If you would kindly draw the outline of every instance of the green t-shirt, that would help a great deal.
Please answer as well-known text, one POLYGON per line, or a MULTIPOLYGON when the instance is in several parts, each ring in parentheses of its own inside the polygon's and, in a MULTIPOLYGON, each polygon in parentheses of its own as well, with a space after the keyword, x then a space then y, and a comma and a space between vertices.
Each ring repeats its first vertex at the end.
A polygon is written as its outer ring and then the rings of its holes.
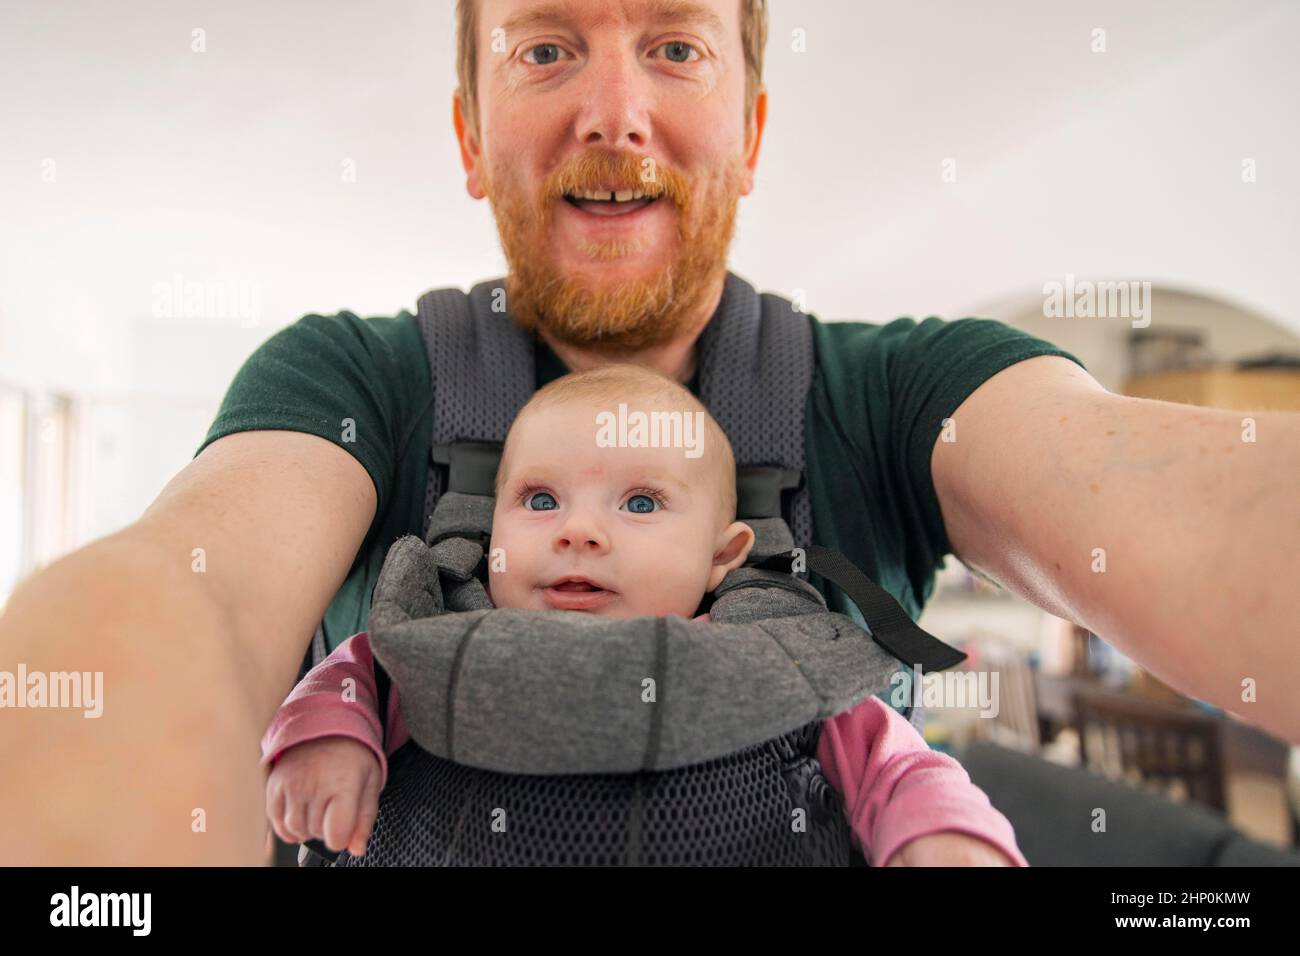
MULTIPOLYGON (((813 513, 814 543, 838 549, 916 618, 931 592, 935 575, 950 547, 930 473, 931 454, 943 422, 982 382, 1009 365, 1039 355, 1073 356, 1044 341, 994 320, 897 319, 886 324, 814 321, 815 370, 806 410, 806 471, 813 513)), ((377 512, 348 576, 327 611, 323 629, 330 649, 367 626, 370 595, 389 546, 402 534, 421 534, 432 430, 432 392, 426 351, 414 315, 404 310, 395 316, 363 319, 350 312, 306 316, 272 336, 251 355, 237 373, 200 448, 226 435, 247 430, 278 429, 307 432, 338 444, 364 466, 377 488, 377 512), (354 424, 345 441, 345 418, 354 424)), ((537 388, 568 371, 550 348, 536 338, 537 388)), ((862 619, 837 590, 827 595, 834 609, 862 619)), ((688 386, 698 396, 698 374, 688 386)))

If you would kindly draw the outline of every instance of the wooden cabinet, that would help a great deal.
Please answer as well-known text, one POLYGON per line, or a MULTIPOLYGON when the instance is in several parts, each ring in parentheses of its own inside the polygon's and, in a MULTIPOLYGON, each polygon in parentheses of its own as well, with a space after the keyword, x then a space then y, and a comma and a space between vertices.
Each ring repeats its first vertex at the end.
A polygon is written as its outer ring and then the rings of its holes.
POLYGON ((1300 369, 1255 369, 1211 368, 1207 369, 1162 371, 1137 376, 1126 380, 1123 390, 1125 395, 1212 407, 1246 411, 1300 410, 1300 369))

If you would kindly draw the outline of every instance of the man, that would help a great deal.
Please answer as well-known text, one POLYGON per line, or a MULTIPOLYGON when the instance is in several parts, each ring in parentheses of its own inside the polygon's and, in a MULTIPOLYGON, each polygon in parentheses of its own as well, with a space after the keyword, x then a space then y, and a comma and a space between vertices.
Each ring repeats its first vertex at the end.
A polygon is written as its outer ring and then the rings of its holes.
MULTIPOLYGON (((420 528, 429 436, 428 365, 411 315, 365 321, 346 314, 307 317, 266 342, 240 372, 201 451, 136 523, 57 562, 20 587, 0 624, 5 666, 103 672, 108 704, 98 722, 69 711, 9 710, 0 722, 7 785, 0 790, 0 841, 7 863, 255 862, 264 859, 267 833, 257 741, 294 680, 307 643, 323 615, 330 645, 364 626, 367 591, 394 536, 420 528)), ((819 364, 810 399, 808 475, 820 543, 837 546, 916 613, 946 552, 1044 608, 1096 631, 1167 682, 1292 741, 1300 740, 1300 671, 1296 476, 1300 474, 1300 416, 1252 415, 1256 441, 1242 441, 1242 415, 1114 396, 1056 348, 991 321, 899 321, 815 325, 819 364)), ((539 380, 613 359, 642 363, 688 383, 695 374, 695 341, 720 303, 737 199, 751 191, 767 108, 761 73, 766 11, 756 0, 571 0, 462 0, 455 122, 471 196, 490 199, 510 266, 510 315, 537 335, 539 380), (601 203, 583 192, 623 192, 601 203)))

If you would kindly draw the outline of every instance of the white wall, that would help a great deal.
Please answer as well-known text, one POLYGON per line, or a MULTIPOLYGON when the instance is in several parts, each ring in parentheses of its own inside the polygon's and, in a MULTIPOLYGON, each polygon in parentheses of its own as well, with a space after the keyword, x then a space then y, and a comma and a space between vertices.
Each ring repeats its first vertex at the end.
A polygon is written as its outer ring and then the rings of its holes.
MULTIPOLYGON (((265 335, 309 311, 394 312, 434 285, 473 283, 505 269, 488 207, 467 197, 450 122, 454 53, 452 0, 394 0, 371 6, 331 0, 209 3, 138 0, 128 5, 6 0, 0 57, 0 382, 75 392, 100 402, 117 466, 100 462, 98 531, 137 512, 193 451, 234 368, 265 335), (183 280, 257 290, 257 315, 154 314, 158 284, 183 280), (206 53, 190 50, 194 28, 206 30, 206 53), (357 182, 341 181, 344 160, 356 162, 357 182)), ((1269 319, 1300 330, 1286 284, 1300 253, 1299 114, 1300 5, 1284 1, 1162 0, 1074 4, 774 0, 767 77, 772 102, 756 193, 743 202, 732 267, 764 289, 806 291, 809 307, 823 317, 883 321, 900 314, 967 314, 1065 275, 1145 280, 1229 299, 1269 319), (1257 160, 1258 182, 1241 182, 1242 157, 1257 160), (1106 29, 1107 53, 1089 51, 1095 27, 1106 29), (941 162, 957 161, 957 182, 941 181, 941 162), (795 29, 805 30, 806 53, 791 49, 795 29)))
POLYGON ((1226 298, 1300 331, 1289 283, 1300 248, 1300 188, 1292 172, 1300 166, 1300 72, 1293 48, 1300 36, 1300 4, 1172 2, 1062 4, 1016 3, 822 4, 778 4, 772 39, 773 120, 765 174, 741 237, 742 264, 775 288, 807 287, 811 309, 835 317, 877 320, 897 315, 966 315, 994 296, 1032 289, 1068 273, 1091 278, 1138 279, 1226 298), (800 56, 779 52, 779 39, 809 19, 809 52, 800 56), (1090 52, 1092 28, 1106 29, 1107 53, 1090 52), (1241 160, 1256 159, 1258 182, 1241 182, 1241 160), (956 159, 957 182, 942 182, 941 163, 956 159))

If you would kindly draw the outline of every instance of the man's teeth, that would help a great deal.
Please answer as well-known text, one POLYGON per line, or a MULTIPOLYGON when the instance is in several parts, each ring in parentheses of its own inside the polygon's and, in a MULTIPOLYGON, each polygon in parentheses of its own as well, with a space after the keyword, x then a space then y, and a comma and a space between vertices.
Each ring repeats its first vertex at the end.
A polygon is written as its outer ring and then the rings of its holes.
POLYGON ((570 198, 600 201, 606 201, 627 202, 647 198, 647 194, 640 191, 628 190, 613 192, 584 190, 571 192, 567 194, 570 198))

